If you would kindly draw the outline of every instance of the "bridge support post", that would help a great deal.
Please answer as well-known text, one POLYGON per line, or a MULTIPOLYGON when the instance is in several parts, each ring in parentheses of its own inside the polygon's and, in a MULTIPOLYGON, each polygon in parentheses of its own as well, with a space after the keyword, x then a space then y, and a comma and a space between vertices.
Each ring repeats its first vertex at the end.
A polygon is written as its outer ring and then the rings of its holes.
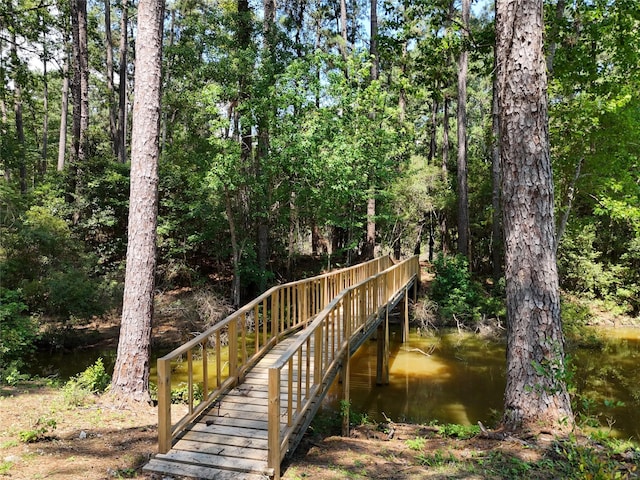
POLYGON ((377 336, 377 376, 376 383, 379 385, 389 385, 389 306, 387 305, 385 309, 385 318, 378 327, 377 336))
POLYGON ((402 333, 402 342, 405 343, 409 341, 409 308, 408 287, 405 287, 404 296, 404 313, 402 333))
POLYGON ((273 476, 274 480, 280 480, 280 463, 281 459, 280 444, 280 381, 281 379, 280 370, 276 368, 269 369, 268 386, 268 466, 273 472, 273 476))
POLYGON ((351 356, 349 352, 349 346, 348 344, 342 369, 343 373, 343 393, 342 416, 342 436, 347 437, 350 435, 350 411, 351 407, 350 396, 350 370, 351 356))

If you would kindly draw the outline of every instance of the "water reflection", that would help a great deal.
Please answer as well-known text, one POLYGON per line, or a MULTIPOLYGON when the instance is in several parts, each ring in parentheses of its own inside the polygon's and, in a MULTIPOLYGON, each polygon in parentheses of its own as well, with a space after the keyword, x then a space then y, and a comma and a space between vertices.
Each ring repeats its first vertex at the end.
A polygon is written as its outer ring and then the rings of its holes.
MULTIPOLYGON (((392 326, 390 369, 390 385, 376 386, 376 341, 368 341, 355 354, 351 368, 351 400, 354 411, 366 413, 372 419, 383 420, 385 415, 394 420, 426 423, 435 420, 442 423, 474 424, 481 420, 485 425, 493 425, 501 415, 505 380, 505 343, 455 331, 446 331, 430 337, 419 336, 415 331, 411 334, 408 345, 401 345, 399 326, 392 326)), ((587 416, 606 427, 610 427, 614 435, 624 438, 633 437, 640 441, 640 364, 640 329, 634 328, 601 329, 606 342, 603 350, 579 349, 570 353, 575 369, 575 384, 580 397, 576 411, 583 419, 587 416), (623 402, 624 406, 610 406, 616 402, 623 402)), ((337 410, 342 394, 341 384, 335 382, 325 401, 324 408, 337 410)))
MULTIPOLYGON (((367 341, 353 357, 351 387, 352 406, 356 411, 365 412, 373 419, 384 420, 383 413, 394 420, 427 423, 434 420, 444 423, 474 424, 479 421, 492 426, 500 415, 505 384, 505 351, 503 343, 453 331, 441 332, 435 336, 418 336, 414 330, 407 345, 402 344, 399 326, 392 326, 390 352, 390 385, 376 386, 376 341, 367 341)), ((611 328, 597 330, 605 339, 604 349, 578 349, 569 353, 575 368, 575 385, 580 395, 575 414, 596 420, 619 437, 640 439, 640 328, 611 328), (615 406, 615 402, 623 402, 622 406, 615 406)), ((32 360, 29 373, 42 376, 56 376, 62 381, 82 371, 102 356, 106 368, 111 371, 115 358, 115 350, 77 349, 71 353, 41 354, 32 360)), ((324 407, 337 410, 342 397, 340 384, 335 383, 327 396, 324 407)), ((153 352, 151 380, 155 382, 155 358, 167 352, 153 352)), ((174 375, 175 382, 185 381, 178 375, 174 375)), ((194 369, 199 368, 199 362, 194 362, 194 369)))

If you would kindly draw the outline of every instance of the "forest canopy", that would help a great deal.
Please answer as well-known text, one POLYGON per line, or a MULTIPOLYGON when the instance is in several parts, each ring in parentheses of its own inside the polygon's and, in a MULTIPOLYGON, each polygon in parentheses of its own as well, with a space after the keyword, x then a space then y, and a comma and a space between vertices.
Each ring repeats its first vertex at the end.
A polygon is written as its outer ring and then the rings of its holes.
MULTIPOLYGON (((315 254, 324 266, 344 265, 381 252, 405 256, 422 251, 425 260, 458 250, 461 227, 470 233, 466 263, 475 276, 501 288, 501 244, 496 213, 492 121, 494 17, 491 5, 473 5, 467 29, 457 2, 379 1, 374 31, 369 1, 281 1, 273 15, 265 15, 261 1, 184 0, 167 2, 164 23, 160 142, 157 288, 219 282, 236 304, 304 269, 303 256, 315 254), (468 226, 460 226, 459 140, 454 135, 460 122, 458 60, 462 51, 469 52, 466 111, 468 226)), ((129 184, 129 157, 137 17, 135 2, 7 0, 0 5, 0 230, 0 369, 21 358, 41 327, 54 320, 70 326, 119 305, 124 275, 129 184)), ((560 283, 562 290, 621 313, 640 313, 640 14, 635 2, 575 1, 544 2, 550 140, 555 192, 560 283)))

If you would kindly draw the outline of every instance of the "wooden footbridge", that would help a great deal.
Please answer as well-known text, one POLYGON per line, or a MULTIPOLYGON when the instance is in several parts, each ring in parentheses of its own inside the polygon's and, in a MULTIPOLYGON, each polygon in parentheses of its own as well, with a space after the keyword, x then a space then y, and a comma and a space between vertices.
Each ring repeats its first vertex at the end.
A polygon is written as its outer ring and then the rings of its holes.
MULTIPOLYGON (((204 479, 254 480, 280 477, 280 464, 286 454, 294 451, 337 374, 342 369, 345 400, 349 401, 349 358, 363 342, 378 329, 378 383, 388 383, 388 316, 390 310, 404 298, 404 333, 408 332, 408 294, 412 287, 415 295, 419 281, 419 264, 417 256, 395 264, 389 257, 381 257, 372 261, 319 276, 274 287, 259 297, 184 345, 158 360, 158 417, 159 453, 143 468, 148 471, 204 479), (179 420, 172 417, 171 383, 178 373, 186 374, 188 413, 179 420)), ((344 419, 348 428, 348 414, 344 419)))

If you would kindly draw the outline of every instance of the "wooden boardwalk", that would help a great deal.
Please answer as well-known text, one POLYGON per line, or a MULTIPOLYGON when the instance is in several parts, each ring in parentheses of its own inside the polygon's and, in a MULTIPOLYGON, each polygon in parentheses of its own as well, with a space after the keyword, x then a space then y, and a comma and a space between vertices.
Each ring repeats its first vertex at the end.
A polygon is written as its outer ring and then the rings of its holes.
MULTIPOLYGON (((355 282, 333 294, 318 295, 307 292, 300 294, 294 303, 301 306, 313 296, 319 305, 297 309, 297 315, 309 317, 303 322, 289 322, 295 325, 287 331, 274 325, 282 322, 282 318, 273 319, 273 313, 293 309, 281 307, 282 294, 261 303, 271 322, 271 328, 254 324, 253 355, 247 353, 246 342, 238 332, 245 331, 235 319, 225 334, 231 337, 234 331, 239 338, 229 342, 230 358, 237 357, 239 363, 229 360, 226 368, 221 368, 220 341, 216 342, 215 379, 207 372, 208 355, 204 356, 204 378, 217 386, 209 393, 209 385, 204 386, 205 398, 200 405, 194 405, 193 392, 195 386, 190 386, 189 415, 173 426, 170 413, 170 377, 161 382, 161 374, 169 377, 178 357, 184 362, 184 349, 168 355, 163 366, 159 360, 159 453, 143 468, 148 471, 204 479, 221 479, 254 480, 280 477, 280 461, 295 449, 340 369, 345 368, 345 392, 348 396, 348 359, 375 329, 388 326, 388 311, 404 298, 406 307, 409 288, 417 285, 419 264, 416 257, 370 275, 363 280, 354 277, 348 283, 355 282), (162 438, 162 423, 169 429, 168 438, 162 438)), ((189 377, 193 377, 193 345, 186 349, 189 377)), ((207 337, 220 339, 220 334, 213 330, 207 337)), ((385 268, 386 262, 378 262, 377 269, 385 268)), ((193 378, 189 383, 198 384, 193 378)), ((256 319, 262 312, 256 311, 256 319)))

